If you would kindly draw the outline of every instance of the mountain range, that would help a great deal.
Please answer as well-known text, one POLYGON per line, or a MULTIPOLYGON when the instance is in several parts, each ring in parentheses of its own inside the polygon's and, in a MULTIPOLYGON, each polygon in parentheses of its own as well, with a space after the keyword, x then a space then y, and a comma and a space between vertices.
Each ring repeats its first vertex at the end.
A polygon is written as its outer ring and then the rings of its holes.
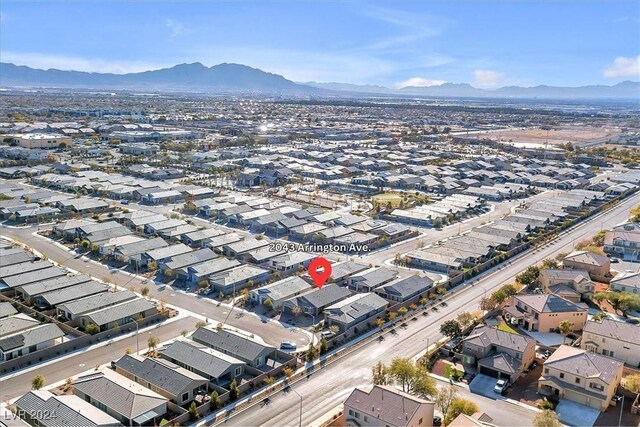
POLYGON ((395 95, 437 97, 463 97, 524 98, 549 98, 568 99, 579 98, 640 99, 640 82, 625 81, 612 86, 594 85, 575 87, 558 87, 542 85, 531 87, 509 86, 491 90, 478 88, 465 83, 446 83, 437 86, 421 87, 406 87, 399 89, 388 88, 383 86, 309 82, 297 83, 278 75, 240 64, 221 63, 208 68, 200 63, 182 64, 162 69, 128 74, 96 73, 51 69, 45 70, 16 65, 11 63, 0 63, 0 86, 7 87, 76 88, 93 89, 173 91, 225 93, 257 93, 291 95, 339 96, 348 94, 353 96, 374 95, 395 95))

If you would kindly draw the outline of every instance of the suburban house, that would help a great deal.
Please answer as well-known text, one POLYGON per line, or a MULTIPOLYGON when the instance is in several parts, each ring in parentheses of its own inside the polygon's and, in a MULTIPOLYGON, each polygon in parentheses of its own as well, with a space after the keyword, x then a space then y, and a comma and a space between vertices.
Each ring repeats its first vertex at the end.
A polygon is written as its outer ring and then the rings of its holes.
POLYGON ((464 413, 459 414, 458 416, 449 423, 447 427, 494 427, 497 425, 493 424, 494 419, 487 414, 481 411, 480 411, 468 416, 464 413))
POLYGON ((543 373, 538 382, 538 392, 559 399, 566 399, 584 405, 604 411, 608 408, 622 377, 623 363, 612 358, 578 348, 562 345, 544 362, 543 373))
POLYGON ((209 284, 211 292, 220 292, 226 295, 237 292, 242 289, 248 287, 267 281, 271 271, 261 268, 244 264, 209 276, 209 284))
POLYGON ((221 329, 198 328, 191 336, 192 340, 220 352, 238 359, 255 368, 267 371, 273 368, 273 362, 277 359, 276 352, 276 348, 259 342, 252 338, 231 330, 221 329))
POLYGON ((508 321, 516 322, 524 328, 531 331, 548 332, 554 332, 562 321, 567 320, 573 324, 573 331, 581 331, 587 320, 588 310, 587 305, 580 303, 576 303, 554 294, 529 294, 527 295, 515 295, 510 298, 503 310, 503 314, 508 321))
POLYGON ((347 286, 353 290, 359 292, 371 292, 380 286, 388 283, 395 279, 398 275, 397 271, 391 270, 385 267, 373 267, 351 276, 348 280, 347 286))
POLYGON ((531 364, 535 358, 535 339, 521 335, 508 332, 495 328, 479 324, 463 341, 463 363, 477 368, 479 373, 498 378, 507 378, 513 383, 531 364))
POLYGON ((131 380, 152 390, 181 406, 193 400, 199 391, 208 391, 208 380, 197 374, 163 359, 157 359, 128 354, 113 362, 112 367, 115 371, 131 380))
POLYGON ((390 283, 379 287, 374 290, 375 293, 391 301, 400 302, 404 302, 412 298, 427 292, 433 287, 433 280, 425 276, 421 276, 416 274, 390 283))
POLYGON ((640 368, 640 325, 631 324, 626 322, 619 321, 612 319, 606 318, 599 322, 590 319, 586 324, 583 330, 583 335, 581 343, 581 348, 591 352, 601 354, 605 356, 613 357, 635 368, 640 368))
POLYGON ((77 378, 73 383, 73 393, 77 396, 118 420, 122 424, 128 426, 139 426, 160 423, 161 419, 167 412, 167 400, 159 394, 107 368, 103 368, 97 371, 77 378))
POLYGON ((333 284, 328 284, 319 289, 315 289, 292 298, 288 299, 283 302, 283 311, 294 314, 297 306, 304 313, 313 317, 317 316, 327 307, 351 295, 351 292, 346 288, 333 284))
POLYGON ((118 427, 122 425, 118 420, 77 396, 64 394, 57 395, 45 390, 31 390, 13 402, 17 412, 29 425, 45 427, 72 426, 118 427), (45 416, 49 414, 55 414, 55 417, 45 416))
POLYGON ((73 321, 80 315, 111 306, 127 301, 137 299, 137 295, 131 291, 127 290, 122 290, 117 292, 107 292, 66 302, 56 307, 57 315, 64 317, 66 320, 73 321))
POLYGON ((307 282, 298 276, 294 276, 281 280, 265 286, 254 289, 250 291, 250 300, 258 304, 263 304, 267 299, 271 300, 273 309, 280 309, 284 301, 312 289, 312 286, 307 282))
POLYGON ((100 331, 105 331, 113 328, 117 326, 122 326, 128 323, 135 319, 140 319, 157 314, 156 302, 141 298, 136 298, 102 308, 89 312, 81 314, 77 317, 77 322, 83 329, 92 323, 100 327, 100 331))
POLYGON ((337 425, 358 427, 359 426, 392 426, 397 427, 408 426, 433 426, 434 402, 429 401, 401 391, 391 386, 375 385, 370 387, 354 389, 344 403, 344 421, 337 425))
POLYGON ((0 361, 7 361, 37 351, 42 350, 60 343, 65 335, 61 328, 57 325, 52 323, 46 323, 15 333, 6 335, 0 339, 0 361))
POLYGON ((634 223, 626 223, 612 228, 614 229, 606 230, 604 242, 604 251, 611 256, 619 257, 619 258, 632 261, 640 259, 640 224, 634 223))
POLYGON ((567 299, 574 302, 580 302, 583 294, 593 294, 595 286, 588 271, 584 270, 560 269, 544 269, 539 272, 538 280, 543 290, 548 293, 554 293, 567 299))
POLYGON ((610 283, 609 290, 619 292, 625 292, 637 294, 640 294, 640 272, 624 272, 617 275, 610 283))
POLYGON ((355 325, 372 318, 384 312, 389 302, 383 298, 373 293, 358 293, 325 308, 324 312, 325 326, 338 326, 340 331, 343 332, 355 325))
POLYGON ((587 271, 592 279, 600 281, 605 280, 610 276, 610 259, 606 256, 587 251, 575 251, 565 257, 562 262, 563 268, 566 268, 574 270, 587 271))
POLYGON ((159 350, 160 357, 208 379, 212 383, 221 386, 227 385, 234 379, 240 377, 244 374, 244 370, 246 363, 236 358, 223 353, 190 340, 178 340, 159 350))

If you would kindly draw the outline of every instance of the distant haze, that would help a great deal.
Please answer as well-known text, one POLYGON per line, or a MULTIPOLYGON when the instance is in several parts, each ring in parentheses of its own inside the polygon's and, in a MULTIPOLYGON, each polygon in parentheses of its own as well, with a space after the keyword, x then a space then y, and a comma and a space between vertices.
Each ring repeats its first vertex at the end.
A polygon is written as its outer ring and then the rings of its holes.
POLYGON ((416 87, 410 86, 394 89, 382 86, 308 82, 304 83, 296 83, 278 74, 270 73, 244 65, 223 63, 208 68, 200 63, 182 64, 169 68, 133 73, 120 74, 54 70, 43 70, 7 63, 0 63, 0 86, 9 87, 85 88, 100 89, 141 89, 167 91, 191 91, 215 93, 268 93, 286 95, 331 95, 384 94, 438 97, 494 97, 517 98, 559 98, 564 99, 585 98, 640 99, 640 82, 625 81, 612 86, 598 85, 575 87, 555 87, 542 85, 533 87, 507 86, 494 89, 480 89, 465 83, 445 83, 438 85, 416 87))

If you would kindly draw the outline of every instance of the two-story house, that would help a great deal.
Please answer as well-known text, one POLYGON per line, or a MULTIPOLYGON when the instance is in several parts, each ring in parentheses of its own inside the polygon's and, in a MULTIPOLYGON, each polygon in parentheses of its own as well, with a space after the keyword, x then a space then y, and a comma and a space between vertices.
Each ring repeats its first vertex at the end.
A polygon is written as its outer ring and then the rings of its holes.
POLYGON ((592 279, 597 280, 603 280, 610 276, 610 259, 606 256, 587 251, 575 251, 564 257, 562 262, 563 268, 575 270, 587 271, 592 279))
POLYGON ((463 341, 463 364, 475 367, 479 373, 500 378, 507 378, 513 383, 522 373, 535 360, 535 340, 525 336, 482 325, 478 325, 463 341))
POLYGON ((607 318, 599 322, 592 320, 588 321, 583 330, 583 335, 580 347, 592 352, 615 358, 631 366, 640 368, 640 325, 636 325, 607 318))
POLYGON ((607 230, 605 234, 604 245, 604 250, 607 254, 627 260, 638 260, 640 255, 640 224, 634 223, 628 223, 619 225, 610 230, 607 230))
POLYGON ((609 290, 619 292, 626 292, 636 294, 640 294, 640 272, 623 272, 625 273, 618 274, 615 278, 611 280, 609 290))
POLYGON ((588 310, 587 306, 581 303, 577 303, 573 302, 554 294, 530 294, 528 295, 515 295, 511 297, 503 310, 503 314, 507 320, 515 321, 524 328, 531 331, 548 332, 552 332, 557 329, 562 321, 567 320, 573 324, 573 331, 581 331, 587 320, 588 310))
POLYGON ((570 346, 562 345, 544 362, 543 373, 538 382, 538 392, 559 399, 565 399, 603 411, 607 409, 622 378, 623 363, 612 358, 570 346))
POLYGON ((378 426, 382 427, 389 426, 401 427, 406 426, 433 426, 434 403, 401 391, 389 386, 375 385, 365 389, 355 388, 344 404, 344 420, 336 425, 349 426, 378 426))

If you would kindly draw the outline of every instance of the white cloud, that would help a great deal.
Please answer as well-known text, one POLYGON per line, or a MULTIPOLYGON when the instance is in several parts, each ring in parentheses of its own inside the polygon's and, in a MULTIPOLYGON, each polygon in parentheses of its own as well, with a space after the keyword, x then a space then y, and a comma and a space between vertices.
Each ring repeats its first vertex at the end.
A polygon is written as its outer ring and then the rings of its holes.
POLYGON ((170 38, 174 38, 179 36, 185 32, 185 28, 183 24, 174 21, 170 19, 165 20, 165 25, 170 31, 170 38))
POLYGON ((627 77, 636 78, 640 77, 640 54, 636 57, 617 57, 609 67, 604 70, 604 76, 608 78, 621 78, 627 77))
POLYGON ((486 88, 495 88, 503 85, 505 81, 505 77, 504 73, 499 72, 491 70, 474 70, 475 84, 477 87, 486 88))
POLYGON ((171 66, 176 64, 167 64, 153 63, 141 61, 128 61, 108 60, 97 58, 84 58, 61 55, 57 55, 36 53, 2 52, 0 54, 3 62, 10 62, 19 65, 25 65, 33 68, 44 69, 54 68, 64 70, 123 74, 126 73, 137 72, 163 68, 167 66, 171 66))
POLYGON ((421 87, 438 86, 446 83, 446 81, 440 80, 431 79, 427 79, 419 77, 413 77, 403 81, 396 83, 395 88, 400 89, 406 87, 421 87))

